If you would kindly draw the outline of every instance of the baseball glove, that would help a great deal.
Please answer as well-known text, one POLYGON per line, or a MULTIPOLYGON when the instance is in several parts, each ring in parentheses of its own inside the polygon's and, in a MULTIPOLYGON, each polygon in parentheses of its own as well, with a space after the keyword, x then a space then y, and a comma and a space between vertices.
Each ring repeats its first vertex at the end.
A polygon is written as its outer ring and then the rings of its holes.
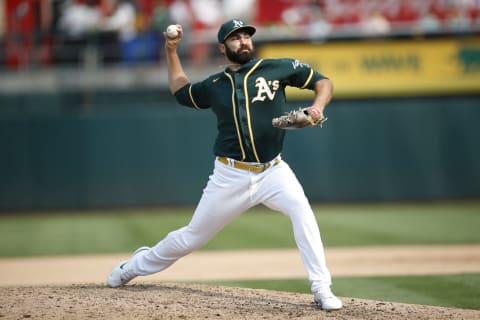
POLYGON ((282 129, 299 129, 304 128, 310 126, 318 126, 322 127, 323 123, 328 119, 321 116, 319 111, 312 107, 307 108, 300 108, 296 110, 291 111, 279 117, 272 119, 272 126, 282 129))

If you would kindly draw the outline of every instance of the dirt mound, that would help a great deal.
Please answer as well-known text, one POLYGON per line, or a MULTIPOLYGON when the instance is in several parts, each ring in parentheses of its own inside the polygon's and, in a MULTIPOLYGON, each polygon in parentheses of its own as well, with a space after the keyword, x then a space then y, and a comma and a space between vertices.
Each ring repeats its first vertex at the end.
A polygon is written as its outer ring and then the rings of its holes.
POLYGON ((322 311, 313 302, 312 295, 264 290, 201 285, 158 283, 150 285, 130 285, 120 289, 111 289, 101 285, 94 284, 63 286, 42 286, 8 287, 0 288, 0 319, 20 319, 24 318, 41 319, 247 319, 375 319, 395 320, 400 319, 480 319, 480 311, 373 301, 348 298, 341 298, 345 306, 342 310, 331 312, 322 311))

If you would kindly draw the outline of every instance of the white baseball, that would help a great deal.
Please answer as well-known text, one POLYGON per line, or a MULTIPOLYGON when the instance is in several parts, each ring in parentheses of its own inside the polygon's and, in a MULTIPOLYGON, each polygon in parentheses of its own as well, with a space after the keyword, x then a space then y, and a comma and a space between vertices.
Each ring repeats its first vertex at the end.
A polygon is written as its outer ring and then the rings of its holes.
POLYGON ((167 36, 171 39, 175 39, 178 35, 177 25, 169 25, 166 30, 166 32, 167 36))

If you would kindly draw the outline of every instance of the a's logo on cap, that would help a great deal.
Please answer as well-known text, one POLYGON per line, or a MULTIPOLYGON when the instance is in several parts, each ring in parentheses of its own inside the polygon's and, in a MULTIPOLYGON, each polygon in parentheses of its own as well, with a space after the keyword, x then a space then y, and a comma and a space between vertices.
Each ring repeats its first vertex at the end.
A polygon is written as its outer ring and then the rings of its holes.
POLYGON ((244 25, 244 23, 242 21, 234 19, 233 21, 232 19, 233 25, 234 23, 234 28, 236 28, 243 27, 244 25))

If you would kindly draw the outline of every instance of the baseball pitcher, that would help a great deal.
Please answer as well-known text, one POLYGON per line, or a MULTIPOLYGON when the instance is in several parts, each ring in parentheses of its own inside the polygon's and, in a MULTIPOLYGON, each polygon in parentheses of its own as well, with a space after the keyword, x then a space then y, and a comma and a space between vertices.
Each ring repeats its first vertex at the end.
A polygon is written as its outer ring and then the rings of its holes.
POLYGON ((216 114, 218 133, 214 146, 215 159, 214 168, 190 222, 186 226, 171 232, 153 247, 142 247, 136 250, 130 259, 115 266, 108 278, 107 283, 109 287, 120 287, 134 278, 159 272, 169 267, 179 259, 204 245, 228 223, 250 208, 262 204, 289 217, 293 226, 293 234, 309 279, 315 302, 324 310, 336 310, 342 308, 342 301, 331 292, 331 277, 327 267, 320 233, 314 214, 301 186, 291 168, 281 157, 282 148, 286 129, 320 125, 325 121, 324 110, 331 98, 333 89, 331 81, 306 64, 294 59, 256 59, 252 38, 257 28, 234 18, 220 26, 218 33, 218 47, 227 64, 224 70, 196 83, 190 82, 182 67, 177 48, 183 35, 182 25, 176 25, 176 32, 165 33, 165 46, 167 61, 170 89, 180 104, 197 110, 210 109, 216 114), (287 112, 285 86, 291 86, 314 91, 314 98, 311 106, 303 109, 287 112))

